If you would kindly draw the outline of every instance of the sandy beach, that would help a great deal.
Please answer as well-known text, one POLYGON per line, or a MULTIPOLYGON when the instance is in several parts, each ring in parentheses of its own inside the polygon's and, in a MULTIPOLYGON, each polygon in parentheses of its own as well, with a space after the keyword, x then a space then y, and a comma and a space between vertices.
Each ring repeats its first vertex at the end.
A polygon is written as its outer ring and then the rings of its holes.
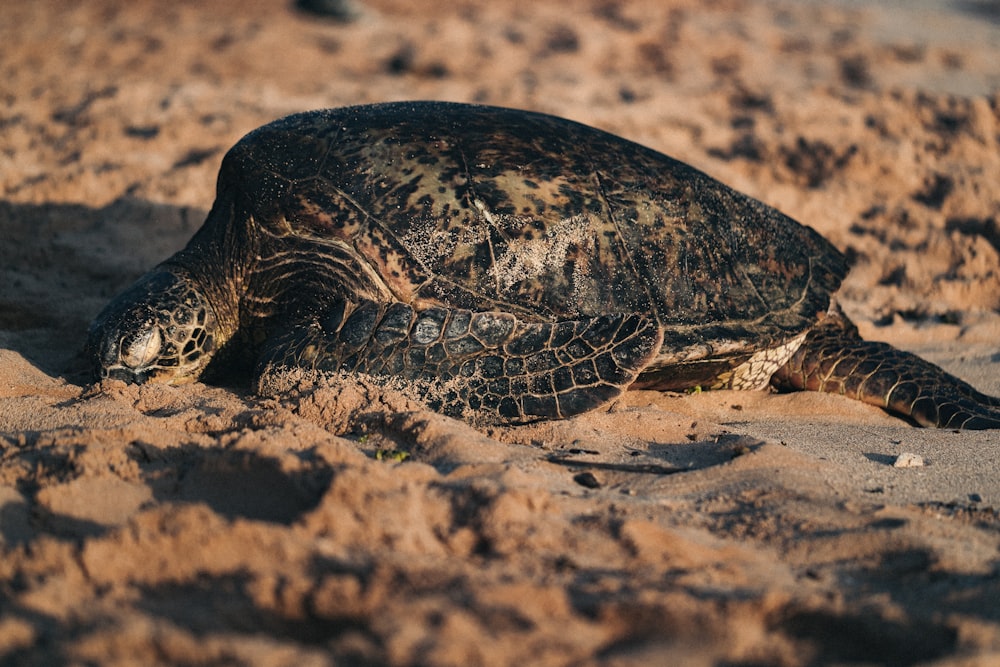
POLYGON ((1000 663, 1000 433, 921 429, 871 406, 825 394, 717 391, 682 395, 633 390, 601 410, 563 421, 479 429, 435 413, 362 377, 289 382, 271 395, 255 396, 247 386, 94 384, 82 352, 89 322, 114 295, 185 244, 206 217, 225 150, 253 128, 295 111, 391 100, 452 100, 534 109, 590 124, 676 157, 810 225, 848 255, 853 266, 837 298, 865 336, 918 353, 990 394, 1000 395, 1000 13, 996 1, 841 3, 746 0, 568 0, 562 3, 375 0, 313 1, 325 14, 270 0, 162 3, 97 0, 72 6, 46 0, 6 7, 0 36, 0 663, 100 665, 933 665, 954 667, 1000 663))

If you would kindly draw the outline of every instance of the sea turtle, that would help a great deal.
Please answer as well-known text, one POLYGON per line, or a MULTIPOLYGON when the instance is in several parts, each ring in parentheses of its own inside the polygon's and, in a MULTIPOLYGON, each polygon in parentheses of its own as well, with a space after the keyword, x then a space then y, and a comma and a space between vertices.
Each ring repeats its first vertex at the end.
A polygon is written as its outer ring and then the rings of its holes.
POLYGON ((927 361, 883 343, 867 342, 831 301, 848 268, 844 256, 814 230, 670 157, 583 124, 535 112, 455 103, 411 102, 359 106, 294 114, 252 131, 231 149, 222 161, 215 202, 203 226, 186 246, 112 301, 92 323, 88 345, 101 378, 182 383, 214 368, 251 367, 259 383, 289 367, 406 378, 435 410, 483 423, 516 423, 575 415, 606 403, 630 387, 682 390, 691 388, 806 389, 838 393, 884 407, 926 426, 1000 429, 1000 400, 981 393, 927 361))

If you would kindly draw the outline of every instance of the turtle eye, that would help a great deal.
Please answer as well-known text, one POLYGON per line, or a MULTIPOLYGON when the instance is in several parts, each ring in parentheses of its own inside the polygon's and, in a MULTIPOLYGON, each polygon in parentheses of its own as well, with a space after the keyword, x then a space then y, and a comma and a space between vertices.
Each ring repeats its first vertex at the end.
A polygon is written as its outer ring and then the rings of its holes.
POLYGON ((137 369, 148 365, 155 361, 160 353, 162 346, 162 336, 158 327, 155 326, 140 333, 123 351, 121 357, 122 362, 130 368, 137 369))

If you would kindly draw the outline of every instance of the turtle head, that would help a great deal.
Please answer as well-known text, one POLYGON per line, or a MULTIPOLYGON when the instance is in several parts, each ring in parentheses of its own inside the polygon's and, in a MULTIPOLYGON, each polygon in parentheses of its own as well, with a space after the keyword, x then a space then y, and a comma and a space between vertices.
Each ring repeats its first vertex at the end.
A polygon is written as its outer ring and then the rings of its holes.
POLYGON ((179 384, 196 380, 211 359, 218 346, 216 316, 207 299, 191 280, 163 268, 146 275, 107 305, 90 326, 87 353, 94 363, 97 377, 119 379, 131 383, 152 381, 179 384))

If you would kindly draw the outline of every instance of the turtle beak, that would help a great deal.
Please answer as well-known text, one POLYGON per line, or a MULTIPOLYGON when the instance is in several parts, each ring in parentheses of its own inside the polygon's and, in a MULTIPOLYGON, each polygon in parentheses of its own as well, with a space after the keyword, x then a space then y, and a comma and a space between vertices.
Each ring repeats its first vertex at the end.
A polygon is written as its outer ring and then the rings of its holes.
POLYGON ((102 340, 92 340, 89 345, 95 358, 97 378, 120 380, 130 384, 143 384, 151 378, 151 368, 154 364, 161 348, 162 340, 158 327, 148 325, 139 334, 125 337, 110 336, 102 340))
POLYGON ((173 385, 186 383, 195 380, 193 376, 177 373, 176 359, 172 355, 172 347, 165 342, 164 334, 160 326, 154 323, 147 323, 138 333, 130 332, 123 337, 110 337, 101 343, 102 348, 97 359, 97 376, 102 379, 115 379, 131 384, 144 384, 150 382, 164 383, 173 385))
POLYGON ((135 370, 119 366, 114 368, 102 369, 101 376, 104 378, 118 380, 131 384, 144 384, 148 378, 148 374, 144 372, 138 372, 135 370))

